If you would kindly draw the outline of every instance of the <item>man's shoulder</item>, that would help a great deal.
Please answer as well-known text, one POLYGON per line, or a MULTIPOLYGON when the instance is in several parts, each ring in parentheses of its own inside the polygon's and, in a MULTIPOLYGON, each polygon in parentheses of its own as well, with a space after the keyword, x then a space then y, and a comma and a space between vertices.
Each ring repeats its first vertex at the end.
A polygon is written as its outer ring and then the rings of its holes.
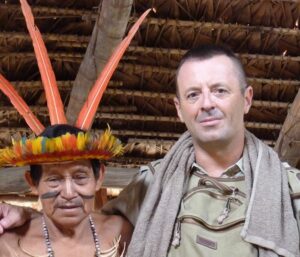
POLYGON ((139 173, 141 174, 151 172, 153 174, 154 174, 156 170, 159 166, 162 160, 163 159, 157 159, 159 160, 155 160, 151 162, 146 165, 144 165, 140 166, 139 173))
POLYGON ((27 221, 24 225, 14 228, 6 230, 4 234, 0 236, 0 242, 2 239, 2 243, 4 241, 13 242, 17 242, 17 239, 27 236, 34 236, 34 232, 35 230, 33 229, 37 222, 37 219, 27 221))
POLYGON ((125 218, 121 216, 117 215, 107 215, 100 213, 93 213, 93 218, 96 226, 99 233, 103 235, 105 233, 106 237, 111 239, 111 241, 120 236, 127 237, 127 234, 131 235, 133 228, 130 222, 125 218))
POLYGON ((96 227, 100 229, 109 230, 118 228, 117 229, 117 230, 122 227, 123 223, 126 222, 126 219, 121 216, 117 215, 108 215, 101 213, 93 213, 92 216, 94 220, 96 227))
POLYGON ((20 233, 20 229, 9 229, 11 230, 6 230, 5 233, 0 236, 0 252, 5 249, 12 248, 16 248, 17 246, 18 239, 22 237, 22 233, 20 233))
POLYGON ((287 173, 289 185, 292 197, 300 197, 300 170, 291 166, 287 163, 283 163, 283 165, 287 173))

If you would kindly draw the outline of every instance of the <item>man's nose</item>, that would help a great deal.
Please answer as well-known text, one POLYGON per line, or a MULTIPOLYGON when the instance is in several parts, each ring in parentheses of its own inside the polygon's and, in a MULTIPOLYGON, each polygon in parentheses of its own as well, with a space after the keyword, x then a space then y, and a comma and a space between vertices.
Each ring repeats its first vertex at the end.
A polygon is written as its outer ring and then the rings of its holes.
POLYGON ((61 195, 62 197, 69 200, 75 198, 77 195, 77 193, 74 187, 72 179, 65 179, 65 180, 62 186, 61 195))
POLYGON ((202 96, 201 109, 206 111, 215 108, 215 103, 213 99, 213 97, 211 93, 212 92, 206 91, 204 92, 203 92, 202 96))

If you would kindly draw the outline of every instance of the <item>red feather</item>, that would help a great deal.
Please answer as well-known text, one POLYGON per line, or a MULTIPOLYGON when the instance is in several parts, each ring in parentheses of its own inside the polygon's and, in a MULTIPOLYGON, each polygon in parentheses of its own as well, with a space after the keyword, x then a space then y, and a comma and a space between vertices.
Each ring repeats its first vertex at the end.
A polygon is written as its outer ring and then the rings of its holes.
POLYGON ((33 132, 37 135, 39 135, 44 129, 44 127, 37 118, 32 112, 28 106, 18 93, 10 83, 11 82, 7 81, 0 73, 0 88, 3 93, 9 98, 11 102, 18 111, 24 118, 26 122, 33 132))
POLYGON ((142 16, 139 18, 131 29, 128 34, 118 46, 113 53, 105 67, 103 69, 95 84, 89 94, 87 100, 84 105, 80 113, 76 122, 76 127, 86 130, 90 129, 94 117, 103 94, 119 62, 141 24, 145 18, 152 9, 148 9, 148 10, 144 12, 142 16))
POLYGON ((52 125, 57 124, 63 124, 68 123, 65 116, 63 104, 59 93, 54 72, 53 71, 50 60, 48 56, 46 48, 39 30, 34 23, 34 18, 32 14, 31 9, 26 0, 20 0, 23 14, 24 15, 27 27, 33 42, 33 45, 42 79, 45 91, 49 111, 50 119, 52 125))

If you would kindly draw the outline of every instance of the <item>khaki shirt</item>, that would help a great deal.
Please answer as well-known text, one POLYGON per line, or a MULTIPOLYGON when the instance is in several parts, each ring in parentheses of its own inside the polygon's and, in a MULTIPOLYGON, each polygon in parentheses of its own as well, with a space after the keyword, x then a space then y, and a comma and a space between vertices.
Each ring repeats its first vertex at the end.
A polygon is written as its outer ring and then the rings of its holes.
POLYGON ((247 207, 246 200, 246 187, 244 174, 242 170, 242 160, 241 160, 224 171, 220 177, 216 178, 210 177, 202 167, 195 163, 192 166, 187 190, 183 197, 180 209, 175 226, 175 235, 167 256, 170 257, 179 257, 183 256, 196 257, 200 256, 203 257, 241 257, 258 257, 257 247, 243 240, 240 235, 245 219, 247 207))
MULTIPOLYGON (((102 209, 104 213, 111 214, 117 214, 121 215, 125 217, 135 226, 140 210, 142 206, 142 203, 147 191, 153 180, 153 172, 155 172, 148 167, 150 166, 141 166, 140 170, 137 173, 130 184, 123 190, 117 198, 113 200, 108 202, 102 209)), ((293 206, 296 219, 297 219, 299 231, 300 231, 300 171, 296 169, 290 167, 286 165, 287 172, 289 180, 291 198, 293 202, 293 206)), ((223 176, 232 176, 232 171, 236 170, 236 166, 239 166, 239 171, 233 176, 243 176, 243 168, 241 165, 241 160, 236 163, 236 164, 224 171, 223 176)), ((160 163, 160 159, 151 163, 154 168, 160 163)), ((205 173, 205 171, 198 165, 195 162, 193 166, 198 166, 200 170, 205 173)))

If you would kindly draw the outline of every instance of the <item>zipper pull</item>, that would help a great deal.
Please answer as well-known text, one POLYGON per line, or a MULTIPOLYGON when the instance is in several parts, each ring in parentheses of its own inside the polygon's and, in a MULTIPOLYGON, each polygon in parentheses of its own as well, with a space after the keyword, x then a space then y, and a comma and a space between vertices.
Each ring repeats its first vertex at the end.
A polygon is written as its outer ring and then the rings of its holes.
POLYGON ((233 198, 228 198, 226 203, 225 207, 219 217, 217 218, 218 224, 222 224, 227 217, 229 216, 229 212, 231 211, 230 204, 230 203, 232 199, 233 198))
POLYGON ((180 245, 181 235, 180 236, 181 230, 181 220, 179 219, 177 219, 175 226, 173 239, 172 242, 172 246, 177 247, 180 245))

